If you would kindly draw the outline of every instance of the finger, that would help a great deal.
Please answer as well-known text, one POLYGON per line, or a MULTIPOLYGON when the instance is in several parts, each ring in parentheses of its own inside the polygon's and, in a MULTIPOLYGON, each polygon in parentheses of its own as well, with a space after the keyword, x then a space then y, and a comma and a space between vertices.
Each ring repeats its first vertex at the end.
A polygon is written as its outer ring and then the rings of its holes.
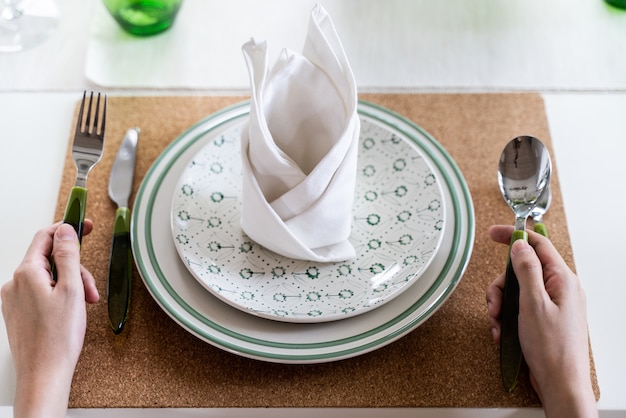
POLYGON ((36 232, 24 256, 24 260, 33 260, 42 259, 47 260, 52 251, 53 241, 53 236, 59 224, 55 224, 36 232))
POLYGON ((543 270, 541 262, 535 251, 527 241, 519 239, 515 241, 511 246, 510 254, 511 262, 519 283, 520 293, 520 300, 530 298, 531 303, 536 303, 544 298, 546 294, 543 276, 543 270))
POLYGON ((491 320, 491 330, 492 338, 495 344, 498 345, 500 344, 501 329, 501 325, 500 321, 491 320))
POLYGON ((22 261, 16 269, 13 275, 13 280, 30 282, 34 283, 38 286, 43 285, 49 286, 54 284, 50 276, 50 256, 52 252, 53 244, 53 236, 58 224, 56 224, 43 229, 39 230, 34 236, 28 248, 22 261), (43 276, 51 279, 48 281, 42 280, 43 276))
POLYGON ((562 268, 569 269, 569 268, 558 251, 550 240, 543 236, 533 231, 528 231, 528 242, 533 248, 544 266, 549 266, 549 268, 562 268))
POLYGON ((87 235, 92 232, 93 228, 93 222, 91 219, 85 218, 83 228, 83 235, 87 235))
POLYGON ((488 232, 491 239, 496 242, 504 244, 510 244, 511 236, 515 228, 511 225, 494 225, 489 228, 488 232))
POLYGON ((488 313, 492 318, 497 319, 500 317, 500 314, 502 302, 505 277, 504 272, 495 279, 490 284, 487 288, 486 294, 486 298, 488 313))
POLYGON ((81 276, 83 281, 83 285, 85 290, 85 301, 88 303, 97 303, 99 299, 99 295, 93 275, 84 267, 81 264, 81 276))
POLYGON ((495 344, 499 344, 500 338, 501 323, 499 319, 502 305, 503 291, 505 276, 502 272, 488 287, 486 293, 487 309, 488 311, 491 328, 492 337, 495 344))
POLYGON ((68 224, 60 224, 54 235, 53 244, 53 255, 57 273, 57 288, 76 289, 79 284, 81 289, 83 288, 82 282, 78 282, 81 276, 81 272, 79 248, 77 235, 72 226, 68 224))

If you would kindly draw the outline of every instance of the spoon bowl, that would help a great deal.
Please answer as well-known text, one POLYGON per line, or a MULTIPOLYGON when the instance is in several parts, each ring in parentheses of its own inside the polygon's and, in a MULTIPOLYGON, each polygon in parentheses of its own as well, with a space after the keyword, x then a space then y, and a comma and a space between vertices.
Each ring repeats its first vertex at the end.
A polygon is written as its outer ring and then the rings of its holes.
POLYGON ((537 138, 529 136, 520 136, 510 141, 505 147, 500 157, 498 171, 498 181, 503 198, 512 209, 516 217, 516 230, 525 230, 526 220, 536 205, 544 191, 548 186, 551 173, 551 162, 549 154, 546 148, 537 138))
MULTIPOLYGON (((551 162, 549 154, 544 145, 538 139, 531 136, 520 136, 510 141, 505 147, 500 157, 498 171, 498 181, 503 198, 515 213, 515 229, 511 238, 511 245, 518 239, 527 240, 526 225, 527 219, 548 186, 551 174, 551 162)), ((509 393, 515 388, 523 357, 519 340, 518 329, 519 299, 519 285, 509 257, 506 271, 501 314, 500 361, 503 384, 509 393)))

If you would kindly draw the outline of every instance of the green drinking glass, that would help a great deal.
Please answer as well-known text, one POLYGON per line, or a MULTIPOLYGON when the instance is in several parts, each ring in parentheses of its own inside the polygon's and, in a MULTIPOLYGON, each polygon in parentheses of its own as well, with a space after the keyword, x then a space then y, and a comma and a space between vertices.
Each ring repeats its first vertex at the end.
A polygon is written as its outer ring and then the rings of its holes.
POLYGON ((123 29, 132 34, 142 36, 147 36, 159 33, 166 30, 171 27, 180 8, 182 0, 102 0, 110 13, 123 29))
POLYGON ((605 3, 611 4, 611 5, 621 9, 626 9, 626 0, 604 0, 607 2, 605 3))

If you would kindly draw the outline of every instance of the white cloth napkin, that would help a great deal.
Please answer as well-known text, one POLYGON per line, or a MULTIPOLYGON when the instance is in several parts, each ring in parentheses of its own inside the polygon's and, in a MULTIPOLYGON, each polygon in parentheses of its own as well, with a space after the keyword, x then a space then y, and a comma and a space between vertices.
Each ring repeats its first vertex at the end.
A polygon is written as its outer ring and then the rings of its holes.
POLYGON ((356 173, 357 147, 360 125, 356 109, 357 101, 356 83, 346 56, 332 22, 326 11, 319 4, 313 9, 302 55, 284 49, 272 69, 268 69, 267 43, 252 40, 243 45, 243 51, 249 70, 252 92, 249 126, 242 134, 243 188, 242 228, 249 237, 266 248, 287 257, 320 262, 344 261, 355 257, 355 251, 349 240, 356 173))

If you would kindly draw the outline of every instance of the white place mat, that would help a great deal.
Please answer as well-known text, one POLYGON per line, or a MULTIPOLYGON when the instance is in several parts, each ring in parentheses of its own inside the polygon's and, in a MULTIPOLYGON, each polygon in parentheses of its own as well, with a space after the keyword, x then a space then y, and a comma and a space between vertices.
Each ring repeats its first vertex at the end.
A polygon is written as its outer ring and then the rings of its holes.
MULTIPOLYGON (((527 90, 626 90, 626 12, 611 7, 602 0, 466 0, 433 1, 429 0, 335 0, 322 2, 334 21, 362 91, 386 89, 527 90)), ((91 83, 112 88, 180 88, 230 90, 247 90, 249 85, 240 46, 251 37, 268 41, 271 48, 270 57, 276 57, 280 45, 299 51, 304 40, 309 14, 316 0, 240 0, 236 1, 185 0, 174 26, 168 31, 154 37, 142 38, 128 35, 120 29, 101 3, 96 6, 86 61, 86 76, 91 83)))

